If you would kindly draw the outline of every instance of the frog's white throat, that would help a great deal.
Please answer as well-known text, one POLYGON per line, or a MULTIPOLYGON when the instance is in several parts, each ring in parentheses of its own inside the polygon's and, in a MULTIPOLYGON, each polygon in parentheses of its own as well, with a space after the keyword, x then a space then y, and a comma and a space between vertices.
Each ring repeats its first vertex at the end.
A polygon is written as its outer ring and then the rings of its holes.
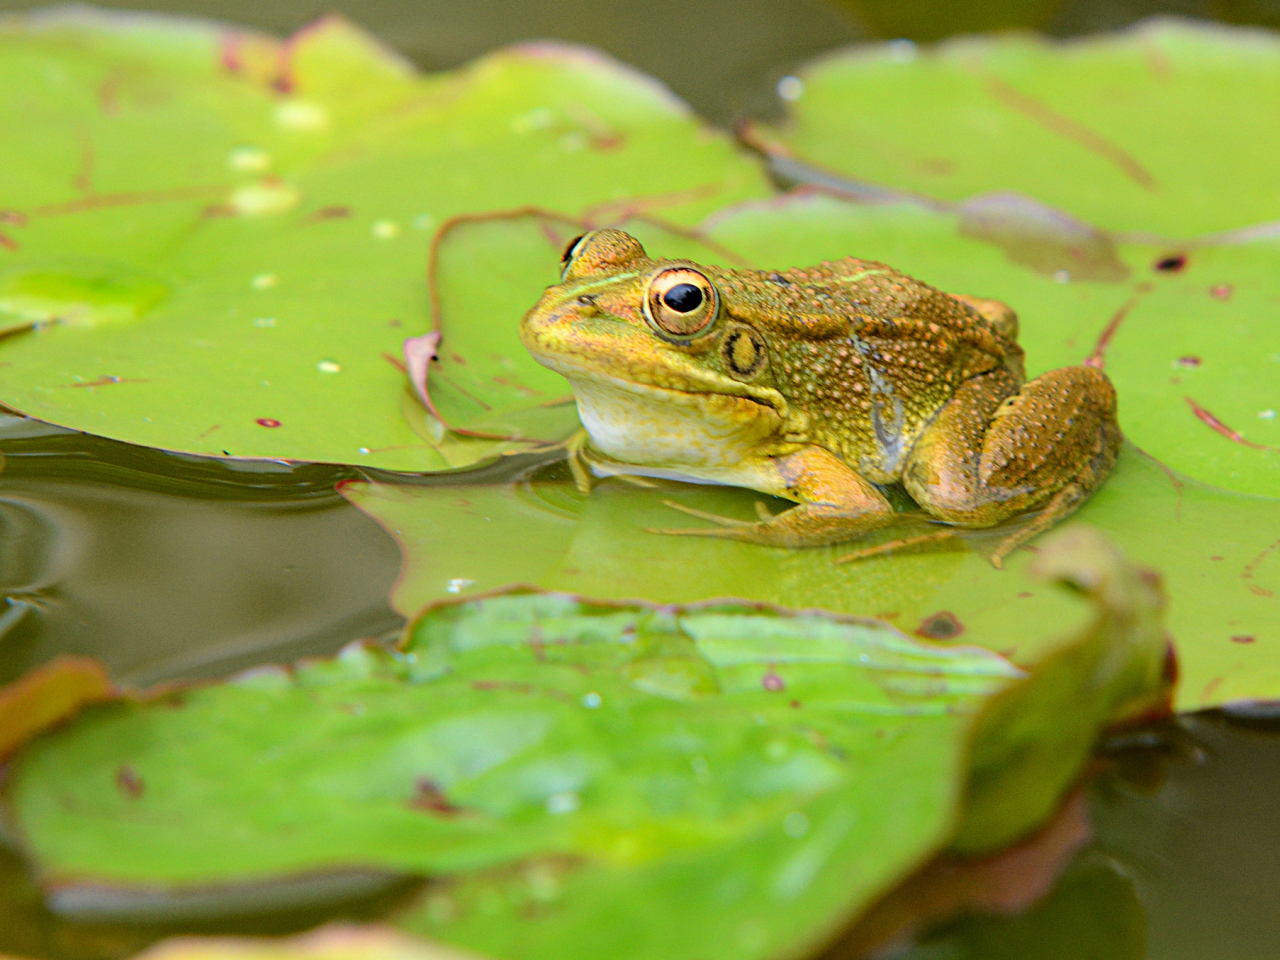
POLYGON ((734 483, 733 470, 757 454, 762 443, 781 432, 783 420, 773 408, 744 397, 713 393, 693 394, 640 384, 592 378, 572 383, 581 419, 594 447, 616 461, 654 469, 635 472, 676 473, 700 479, 734 483))

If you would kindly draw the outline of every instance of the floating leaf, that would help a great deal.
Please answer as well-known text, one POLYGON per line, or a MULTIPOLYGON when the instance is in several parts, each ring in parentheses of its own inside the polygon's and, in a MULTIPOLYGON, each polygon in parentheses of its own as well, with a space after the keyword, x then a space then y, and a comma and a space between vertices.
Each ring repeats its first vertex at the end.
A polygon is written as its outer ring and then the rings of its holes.
MULTIPOLYGON (((647 531, 683 523, 663 501, 670 500, 707 512, 750 518, 759 495, 749 491, 665 483, 644 489, 616 480, 605 481, 585 497, 576 491, 566 468, 539 470, 509 483, 404 487, 357 483, 343 485, 341 492, 395 535, 404 555, 403 573, 391 601, 405 615, 452 593, 490 590, 513 581, 619 599, 641 596, 665 603, 729 596, 886 618, 919 636, 980 643, 1028 664, 1043 656, 1042 635, 1025 630, 1028 623, 1073 623, 1079 607, 1061 594, 1027 587, 1020 574, 1031 554, 1015 554, 1002 572, 960 541, 837 564, 849 544, 793 551, 699 538, 673 538, 647 531)), ((1176 707, 1189 711, 1247 698, 1280 698, 1280 635, 1276 634, 1275 596, 1280 593, 1280 549, 1273 547, 1280 503, 1209 488, 1165 471, 1131 447, 1124 448, 1113 477, 1076 516, 1101 529, 1130 554, 1161 570, 1175 599, 1168 619, 1183 671, 1176 707)))
MULTIPOLYGON (((1162 570, 1177 601, 1170 616, 1184 671, 1178 707, 1193 710, 1239 698, 1280 696, 1280 636, 1275 629, 1280 581, 1280 500, 1211 488, 1183 472, 1249 493, 1275 492, 1280 481, 1280 454, 1236 444, 1197 417, 1182 394, 1193 389, 1203 403, 1239 416, 1268 402, 1276 334, 1255 320, 1280 266, 1280 251, 1271 243, 1206 250, 1242 287, 1239 299, 1216 299, 1204 273, 1150 274, 1152 287, 1060 282, 1007 259, 1000 246, 960 234, 957 217, 907 205, 860 207, 823 197, 799 197, 755 203, 725 211, 706 225, 707 237, 756 262, 787 268, 855 253, 894 264, 946 290, 1006 298, 1018 311, 1030 374, 1089 358, 1105 338, 1103 358, 1118 387, 1122 427, 1141 450, 1127 445, 1115 473, 1079 514, 1144 563, 1162 570), (1248 329, 1237 341, 1221 335, 1222 326, 1248 329)), ((399 538, 406 564, 393 602, 408 615, 451 588, 485 590, 516 581, 616 598, 642 597, 670 603, 726 595, 896 619, 895 623, 934 638, 969 637, 1032 661, 1039 655, 1022 625, 1068 617, 1061 600, 995 571, 979 556, 941 546, 836 565, 852 546, 791 551, 647 533, 686 522, 661 503, 668 498, 708 512, 753 517, 752 492, 661 484, 647 491, 615 480, 603 483, 585 499, 572 490, 566 471, 525 474, 508 485, 486 483, 404 488, 345 486, 344 493, 399 538)), ((1259 436, 1277 422, 1250 415, 1259 436)), ((1140 265, 1146 257, 1123 247, 1125 260, 1140 265)))
POLYGON ((21 745, 45 729, 79 712, 84 706, 112 698, 116 694, 102 666, 96 661, 83 657, 61 656, 26 674, 21 680, 0 689, 0 762, 21 745))
POLYGON ((802 93, 790 104, 787 124, 762 136, 777 150, 852 180, 954 202, 992 191, 1015 191, 1066 212, 1102 230, 1140 232, 1184 239, 1280 219, 1280 196, 1274 188, 1273 156, 1280 147, 1280 132, 1273 120, 1280 107, 1280 40, 1262 31, 1157 19, 1121 33, 1062 42, 1019 36, 961 38, 930 48, 898 43, 857 48, 823 57, 799 71, 802 93))
MULTIPOLYGON (((0 340, 0 402, 41 419, 129 442, 202 454, 344 462, 401 470, 436 470, 494 456, 505 447, 435 432, 397 365, 403 340, 429 330, 425 273, 433 232, 454 215, 533 204, 606 221, 636 208, 686 223, 727 202, 768 192, 759 168, 655 82, 593 52, 539 43, 500 51, 458 71, 424 76, 341 19, 326 19, 286 41, 200 22, 78 11, 9 16, 0 21, 0 127, 24 131, 24 150, 10 153, 0 174, 0 331, 38 327, 0 340)), ((513 329, 527 305, 515 290, 483 322, 513 329)), ((501 277, 470 272, 473 285, 502 288, 501 277)))
POLYGON ((950 846, 971 856, 995 853, 1053 815, 1034 797, 1061 799, 1083 770, 1086 754, 1062 744, 1091 744, 1102 726, 1162 703, 1164 648, 1157 589, 1096 536, 1082 530, 1046 550, 1042 575, 1086 590, 1096 610, 1092 623, 1027 675, 980 648, 924 644, 876 622, 721 602, 685 607, 603 603, 521 590, 429 608, 409 628, 400 654, 355 644, 336 658, 262 670, 148 703, 131 701, 97 707, 18 754, 8 784, 11 812, 55 910, 140 916, 187 911, 241 883, 268 892, 271 884, 375 870, 436 875, 421 905, 402 920, 409 929, 504 957, 762 957, 790 953, 828 937, 920 865, 950 846), (1050 691, 1074 691, 1067 709, 1050 691))

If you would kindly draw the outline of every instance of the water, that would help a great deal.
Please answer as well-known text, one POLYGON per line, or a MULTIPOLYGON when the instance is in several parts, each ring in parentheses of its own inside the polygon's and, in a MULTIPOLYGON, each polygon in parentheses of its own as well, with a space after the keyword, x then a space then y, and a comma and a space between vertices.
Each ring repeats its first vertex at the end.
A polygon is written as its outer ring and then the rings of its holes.
MULTIPOLYGON (((399 552, 389 536, 335 493, 334 483, 357 475, 346 467, 269 465, 261 469, 180 457, 5 419, 0 422, 0 587, 9 603, 0 609, 0 683, 60 653, 82 653, 103 659, 114 676, 135 684, 214 676, 252 664, 331 652, 354 637, 392 635, 402 623, 385 599, 398 573, 399 552)), ((200 3, 139 0, 128 7, 199 14, 285 33, 325 10, 342 10, 429 69, 449 68, 503 43, 542 35, 592 43, 662 78, 704 114, 719 123, 776 110, 776 83, 797 63, 823 50, 861 39, 903 36, 926 41, 965 30, 1028 27, 1060 35, 1118 27, 1160 11, 1280 26, 1280 7, 1272 0, 1029 0, 1025 3, 843 0, 659 0, 522 4, 501 0, 368 0, 310 5, 288 0, 209 0, 200 3)), ((1131 750, 1091 791, 1099 837, 1093 851, 1132 882, 1149 960, 1251 959, 1280 957, 1280 931, 1273 919, 1280 879, 1280 827, 1273 800, 1280 792, 1280 733, 1274 721, 1212 715, 1190 716, 1151 733, 1152 744, 1131 750)), ((46 912, 20 862, 0 852, 0 952, 62 960, 109 960, 130 955, 175 928, 67 923, 46 912)), ((298 931, 335 916, 363 920, 391 915, 417 888, 411 881, 334 909, 278 914, 181 929, 257 933, 298 931)), ((927 940, 920 957, 957 957, 957 942, 1013 942, 1015 927, 948 927, 927 940)), ((1040 944, 1044 959, 1061 956, 1059 944, 1040 944)), ((38 5, 0 0, 0 11, 38 5)))

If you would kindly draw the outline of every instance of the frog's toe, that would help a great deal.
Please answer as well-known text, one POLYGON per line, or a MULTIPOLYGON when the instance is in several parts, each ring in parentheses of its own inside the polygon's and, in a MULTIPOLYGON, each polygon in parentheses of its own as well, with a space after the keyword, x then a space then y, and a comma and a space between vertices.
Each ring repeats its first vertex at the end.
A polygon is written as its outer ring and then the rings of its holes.
MULTIPOLYGON (((694 517, 714 523, 725 528, 747 528, 757 526, 756 522, 739 520, 685 506, 672 500, 662 500, 664 505, 694 517)), ((716 535, 716 531, 688 530, 662 530, 650 532, 675 533, 694 533, 710 535, 716 535)))

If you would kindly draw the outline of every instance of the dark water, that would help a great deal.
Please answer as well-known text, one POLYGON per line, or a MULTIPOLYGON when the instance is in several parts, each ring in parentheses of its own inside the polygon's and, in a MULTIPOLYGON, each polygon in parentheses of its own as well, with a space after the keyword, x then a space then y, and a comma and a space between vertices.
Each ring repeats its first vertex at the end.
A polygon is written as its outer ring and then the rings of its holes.
MULTIPOLYGON (((86 653, 107 662, 114 676, 136 683, 217 675, 255 663, 330 652, 354 637, 389 635, 401 623, 385 600, 398 572, 398 548, 384 532, 334 493, 333 485, 353 472, 325 466, 252 468, 162 454, 13 420, 0 420, 0 592, 0 683, 60 653, 86 653)), ((1269 960, 1280 957, 1280 803, 1280 724, 1214 714, 1188 717, 1152 733, 1148 744, 1121 752, 1116 769, 1096 782, 1091 800, 1099 838, 1038 917, 1020 921, 962 921, 928 936, 912 960, 980 960, 1015 956, 1028 960, 1269 960)), ((1280 27, 1280 0, 1050 0, 957 2, 842 0, 611 0, 522 3, 505 0, 349 0, 316 4, 291 0, 140 0, 129 7, 213 17, 285 33, 318 14, 337 8, 430 69, 453 66, 506 42, 533 37, 554 37, 595 44, 665 80, 704 114, 719 122, 775 110, 774 85, 795 64, 825 49, 865 39, 900 37, 927 40, 965 31, 1019 27, 1061 35, 1113 29, 1159 11, 1280 27)), ((18 860, 0 851, 0 953, 75 960, 124 957, 174 929, 71 924, 47 914, 18 860)), ((257 917, 203 928, 267 933, 300 930, 335 915, 331 911, 257 917)), ((414 893, 410 883, 337 910, 353 920, 387 916, 414 893)), ((0 0, 0 12, 38 5, 0 0)))

